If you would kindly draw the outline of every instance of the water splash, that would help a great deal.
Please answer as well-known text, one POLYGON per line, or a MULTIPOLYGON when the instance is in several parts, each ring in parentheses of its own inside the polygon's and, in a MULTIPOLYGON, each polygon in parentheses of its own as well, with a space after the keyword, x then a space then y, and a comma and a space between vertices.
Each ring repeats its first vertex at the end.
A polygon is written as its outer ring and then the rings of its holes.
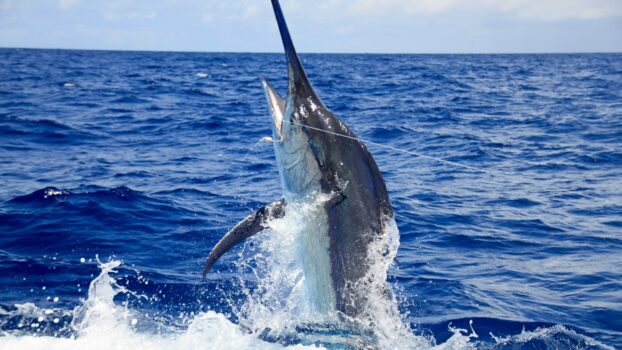
POLYGON ((345 345, 356 348, 362 347, 412 349, 428 348, 433 344, 428 338, 415 335, 402 319, 394 296, 387 298, 387 291, 392 288, 387 282, 387 273, 396 256, 399 245, 399 231, 393 218, 387 219, 385 234, 370 244, 368 255, 369 272, 358 282, 356 289, 366 292, 367 300, 364 310, 358 317, 345 320, 334 311, 326 311, 331 297, 324 287, 332 282, 324 280, 330 277, 328 250, 328 242, 323 242, 321 233, 324 229, 322 217, 325 202, 331 198, 329 194, 313 194, 304 201, 288 203, 288 209, 285 216, 270 223, 271 230, 256 237, 254 242, 258 249, 255 265, 249 266, 243 257, 239 263, 240 274, 250 269, 258 285, 252 291, 242 283, 242 287, 246 290, 246 302, 237 312, 242 325, 253 333, 271 339, 287 339, 293 337, 300 337, 301 329, 316 336, 310 343, 345 345), (318 332, 322 334, 321 341, 317 341, 318 332), (326 330, 332 335, 327 337, 326 330))
POLYGON ((192 318, 186 330, 180 331, 173 329, 155 332, 141 329, 137 326, 145 318, 125 305, 119 305, 114 302, 115 295, 131 292, 117 284, 113 275, 121 264, 120 261, 113 260, 99 265, 101 272, 90 284, 87 299, 79 306, 73 310, 73 318, 69 326, 72 335, 66 337, 38 336, 31 331, 32 326, 43 321, 51 313, 37 307, 31 303, 20 305, 13 311, 2 310, 2 313, 10 317, 33 320, 30 326, 25 330, 0 333, 0 349, 23 350, 44 349, 48 350, 95 349, 145 349, 164 350, 187 349, 304 349, 309 348, 299 345, 287 347, 263 341, 242 331, 238 326, 230 322, 224 315, 213 312, 202 313, 192 318))
MULTIPOLYGON (((485 342, 479 338, 472 323, 470 331, 449 327, 453 335, 443 343, 437 345, 434 339, 412 334, 401 321, 392 301, 373 310, 376 319, 374 332, 358 329, 352 324, 339 323, 334 318, 313 313, 303 304, 304 296, 300 288, 284 289, 290 293, 277 293, 278 287, 262 292, 248 292, 249 299, 244 305, 246 319, 241 319, 239 325, 234 324, 224 315, 211 311, 190 316, 183 329, 160 323, 155 327, 140 327, 158 321, 114 301, 115 297, 125 293, 135 293, 118 284, 114 276, 121 265, 121 261, 113 260, 103 263, 98 260, 101 272, 90 284, 87 299, 73 310, 39 308, 33 303, 18 304, 12 309, 0 308, 0 329, 4 329, 6 322, 18 320, 19 325, 6 331, 0 331, 0 349, 14 350, 131 349, 137 348, 159 350, 194 349, 258 349, 262 350, 283 349, 413 349, 448 350, 530 348, 549 349, 614 349, 563 326, 542 327, 532 331, 524 331, 517 335, 497 337, 491 334, 492 342, 485 342), (44 330, 48 324, 66 324, 50 336, 44 330), (279 301, 276 306, 268 303, 275 300, 279 301)), ((295 269, 286 269, 270 281, 281 281, 280 287, 299 286, 301 273, 295 269), (295 275, 298 279, 288 280, 295 275)), ((279 248, 294 247, 295 237, 283 243, 279 248)), ((394 246, 396 242, 389 239, 379 246, 394 246)), ((293 218, 289 218, 273 227, 292 223, 293 218)), ((288 258, 288 252, 283 250, 283 259, 288 258)), ((276 229, 273 237, 282 237, 276 229)), ((390 258, 391 254, 387 254, 384 258, 390 258)), ((267 283, 262 288, 269 288, 267 283)))
MULTIPOLYGON (((303 323, 320 323, 337 320, 334 315, 317 313, 319 305, 314 304, 313 292, 304 268, 305 263, 304 256, 301 251, 305 233, 310 231, 306 229, 311 218, 320 214, 319 206, 325 198, 318 196, 316 200, 297 203, 288 203, 288 211, 283 219, 273 220, 270 224, 271 230, 263 233, 255 239, 258 250, 255 267, 250 267, 259 285, 253 290, 246 288, 246 301, 239 310, 239 314, 242 324, 257 335, 269 329, 270 336, 278 337, 295 331, 296 326, 303 323)), ((249 267, 243 259, 239 265, 240 273, 249 267)))

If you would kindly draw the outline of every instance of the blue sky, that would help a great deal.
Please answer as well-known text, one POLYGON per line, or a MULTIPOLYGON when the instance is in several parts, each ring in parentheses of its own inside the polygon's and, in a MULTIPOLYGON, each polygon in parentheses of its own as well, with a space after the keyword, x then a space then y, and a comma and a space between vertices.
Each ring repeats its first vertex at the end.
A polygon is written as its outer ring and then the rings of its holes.
MULTIPOLYGON (((281 0, 297 47, 302 52, 480 53, 515 52, 622 52, 622 0, 281 0)), ((281 52, 281 47, 269 0, 0 0, 0 47, 10 47, 190 51, 281 52)))

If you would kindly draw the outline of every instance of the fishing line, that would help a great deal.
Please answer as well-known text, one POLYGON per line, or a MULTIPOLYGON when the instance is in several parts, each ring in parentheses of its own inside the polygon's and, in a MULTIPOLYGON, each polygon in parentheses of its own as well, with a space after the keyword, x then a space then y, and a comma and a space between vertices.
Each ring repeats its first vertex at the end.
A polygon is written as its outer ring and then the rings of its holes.
MULTIPOLYGON (((232 174, 229 174, 236 165, 237 164, 245 165, 248 157, 266 142, 268 138, 263 138, 252 145, 250 148, 238 162, 232 162, 225 168, 224 173, 229 175, 235 178, 235 177, 239 178, 243 177, 242 171, 240 170, 232 174)), ((237 195, 232 196, 232 198, 239 201, 242 205, 246 206, 250 202, 257 201, 255 199, 244 197, 237 195)), ((219 180, 213 178, 212 182, 215 183, 219 182, 219 180)), ((251 172, 247 171, 247 175, 251 175, 251 172)))
POLYGON ((330 134, 341 137, 358 141, 363 143, 375 145, 375 146, 414 156, 439 162, 448 164, 454 166, 485 173, 492 175, 497 175, 487 170, 463 164, 455 162, 445 159, 426 155, 416 152, 395 147, 372 141, 363 139, 356 137, 338 133, 327 130, 309 126, 293 122, 288 122, 289 124, 330 134))
MULTIPOLYGON (((400 148, 365 139, 360 138, 327 130, 289 121, 282 121, 283 123, 287 123, 304 128, 313 130, 340 137, 357 141, 365 144, 369 144, 396 152, 445 164, 473 171, 487 174, 493 176, 505 176, 509 177, 510 176, 499 172, 494 172, 484 169, 448 160, 443 158, 426 155, 421 153, 400 148)), ((242 159, 241 162, 244 162, 250 153, 254 151, 260 143, 267 142, 280 142, 277 140, 273 140, 272 137, 264 137, 252 146, 242 159)), ((247 203, 254 200, 237 196, 236 198, 244 201, 247 203)), ((230 165, 229 169, 233 167, 230 165)))

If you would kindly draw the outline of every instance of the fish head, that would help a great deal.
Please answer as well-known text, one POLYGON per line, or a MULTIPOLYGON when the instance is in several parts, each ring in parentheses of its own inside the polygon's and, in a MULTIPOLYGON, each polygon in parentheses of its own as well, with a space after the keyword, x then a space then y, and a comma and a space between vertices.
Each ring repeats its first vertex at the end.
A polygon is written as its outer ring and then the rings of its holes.
POLYGON ((265 81, 263 83, 272 120, 273 138, 274 149, 284 194, 292 196, 298 196, 308 194, 319 189, 319 182, 321 178, 321 165, 317 157, 317 144, 314 140, 315 133, 310 133, 309 119, 314 117, 307 112, 310 107, 305 102, 301 107, 299 95, 289 93, 286 99, 282 98, 269 82, 265 81))

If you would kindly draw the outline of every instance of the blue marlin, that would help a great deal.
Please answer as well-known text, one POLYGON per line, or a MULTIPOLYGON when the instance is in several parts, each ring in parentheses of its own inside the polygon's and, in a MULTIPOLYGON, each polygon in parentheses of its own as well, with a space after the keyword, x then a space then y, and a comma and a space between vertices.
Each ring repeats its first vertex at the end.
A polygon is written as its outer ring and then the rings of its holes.
POLYGON ((313 88, 305 72, 295 49, 278 0, 271 0, 284 47, 288 69, 288 94, 284 100, 267 81, 263 82, 273 123, 273 143, 283 191, 283 198, 257 210, 234 227, 218 242, 209 255, 204 267, 204 276, 225 252, 246 239, 268 228, 270 220, 285 217, 289 204, 309 200, 319 193, 327 196, 312 225, 315 238, 304 242, 317 245, 306 250, 314 256, 306 256, 305 274, 314 275, 307 282, 316 284, 311 287, 315 305, 319 312, 333 312, 350 317, 356 317, 365 311, 370 291, 360 287, 369 277, 371 265, 370 246, 384 237, 393 218, 393 210, 387 192, 385 183, 377 165, 367 148, 346 125, 327 108, 313 88))

